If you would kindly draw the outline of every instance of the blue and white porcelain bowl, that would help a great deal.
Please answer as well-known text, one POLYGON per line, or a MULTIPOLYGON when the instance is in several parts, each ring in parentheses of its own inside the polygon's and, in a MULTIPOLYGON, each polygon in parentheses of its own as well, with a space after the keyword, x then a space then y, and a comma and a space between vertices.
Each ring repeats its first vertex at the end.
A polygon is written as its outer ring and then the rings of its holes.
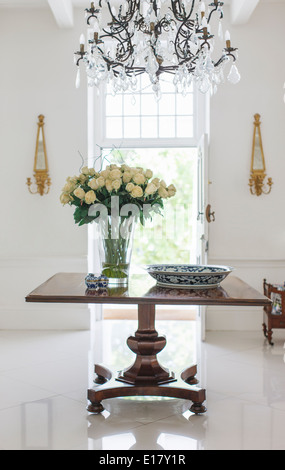
POLYGON ((185 288, 217 288, 223 280, 233 271, 233 268, 225 266, 218 266, 175 264, 156 264, 146 266, 146 270, 157 282, 158 286, 185 288))

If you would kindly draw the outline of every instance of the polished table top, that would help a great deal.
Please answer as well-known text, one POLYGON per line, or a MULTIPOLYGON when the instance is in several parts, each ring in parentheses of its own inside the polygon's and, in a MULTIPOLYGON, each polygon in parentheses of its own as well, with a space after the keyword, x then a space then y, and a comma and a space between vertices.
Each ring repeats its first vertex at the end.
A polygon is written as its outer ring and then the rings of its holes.
POLYGON ((27 302, 64 303, 135 304, 153 304, 157 305, 161 304, 174 305, 226 305, 261 306, 270 305, 271 301, 266 297, 237 277, 230 275, 224 280, 218 288, 204 289, 181 289, 160 287, 156 285, 156 281, 147 274, 143 275, 134 275, 130 277, 128 286, 124 287, 113 287, 109 286, 106 290, 100 291, 86 291, 85 278, 86 274, 80 273, 57 273, 25 297, 27 302))

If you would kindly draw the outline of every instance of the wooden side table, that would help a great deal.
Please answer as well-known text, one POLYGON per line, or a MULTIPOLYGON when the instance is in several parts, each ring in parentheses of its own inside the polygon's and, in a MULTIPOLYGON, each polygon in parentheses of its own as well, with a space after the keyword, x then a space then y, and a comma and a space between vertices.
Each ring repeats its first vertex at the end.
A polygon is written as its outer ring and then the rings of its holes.
POLYGON ((265 278, 263 283, 264 289, 264 295, 271 300, 271 304, 264 307, 264 315, 263 330, 264 334, 268 341, 269 345, 275 345, 272 341, 273 329, 285 329, 285 287, 269 284, 265 278))
POLYGON ((270 300, 239 279, 233 276, 228 276, 223 282, 219 288, 201 290, 189 289, 165 288, 157 286, 154 280, 148 275, 131 277, 127 288, 109 288, 103 291, 86 291, 84 280, 85 275, 76 273, 58 273, 25 297, 27 302, 70 303, 129 304, 134 304, 138 306, 138 328, 135 334, 127 339, 128 346, 135 353, 135 361, 131 366, 115 374, 102 364, 95 364, 96 380, 97 386, 88 390, 88 399, 90 403, 87 409, 92 413, 101 413, 104 409, 102 401, 109 398, 131 396, 158 396, 182 398, 192 401, 191 412, 198 414, 205 413, 206 390, 198 387, 196 378, 197 366, 192 365, 181 372, 177 374, 162 366, 157 359, 157 354, 166 346, 166 338, 159 335, 155 328, 155 311, 156 305, 226 305, 250 306, 265 306, 270 304, 270 300))

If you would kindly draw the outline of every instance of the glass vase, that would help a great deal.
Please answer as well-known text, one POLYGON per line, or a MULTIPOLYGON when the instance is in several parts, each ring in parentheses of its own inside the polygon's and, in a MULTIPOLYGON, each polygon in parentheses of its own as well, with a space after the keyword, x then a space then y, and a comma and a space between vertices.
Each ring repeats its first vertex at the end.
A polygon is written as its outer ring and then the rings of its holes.
POLYGON ((108 216, 100 220, 97 226, 98 230, 98 240, 101 274, 109 278, 109 284, 114 285, 126 285, 128 281, 133 244, 135 225, 135 217, 115 216, 108 216))

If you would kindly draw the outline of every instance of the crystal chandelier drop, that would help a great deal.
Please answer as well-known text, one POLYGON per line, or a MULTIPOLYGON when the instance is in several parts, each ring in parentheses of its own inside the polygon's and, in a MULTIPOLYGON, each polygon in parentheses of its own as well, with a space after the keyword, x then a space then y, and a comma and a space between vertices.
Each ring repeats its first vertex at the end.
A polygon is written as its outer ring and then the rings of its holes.
POLYGON ((88 85, 99 87, 102 82, 111 84, 114 94, 128 90, 135 92, 138 84, 137 75, 147 73, 155 96, 160 99, 160 78, 167 75, 171 77, 176 90, 185 95, 193 81, 197 82, 199 90, 204 93, 216 91, 217 87, 224 79, 224 70, 226 63, 231 62, 227 78, 233 84, 239 83, 240 75, 236 66, 236 48, 232 47, 229 32, 223 33, 222 23, 224 2, 214 0, 206 5, 200 0, 120 0, 121 4, 117 8, 111 5, 109 0, 98 0, 91 3, 91 7, 85 10, 88 29, 87 47, 83 34, 80 39, 80 50, 75 53, 75 62, 78 68, 75 86, 80 87, 80 62, 84 63, 87 73, 88 85), (215 16, 217 20, 217 34, 220 40, 225 42, 218 57, 215 57, 214 36, 211 32, 210 22, 215 16))

